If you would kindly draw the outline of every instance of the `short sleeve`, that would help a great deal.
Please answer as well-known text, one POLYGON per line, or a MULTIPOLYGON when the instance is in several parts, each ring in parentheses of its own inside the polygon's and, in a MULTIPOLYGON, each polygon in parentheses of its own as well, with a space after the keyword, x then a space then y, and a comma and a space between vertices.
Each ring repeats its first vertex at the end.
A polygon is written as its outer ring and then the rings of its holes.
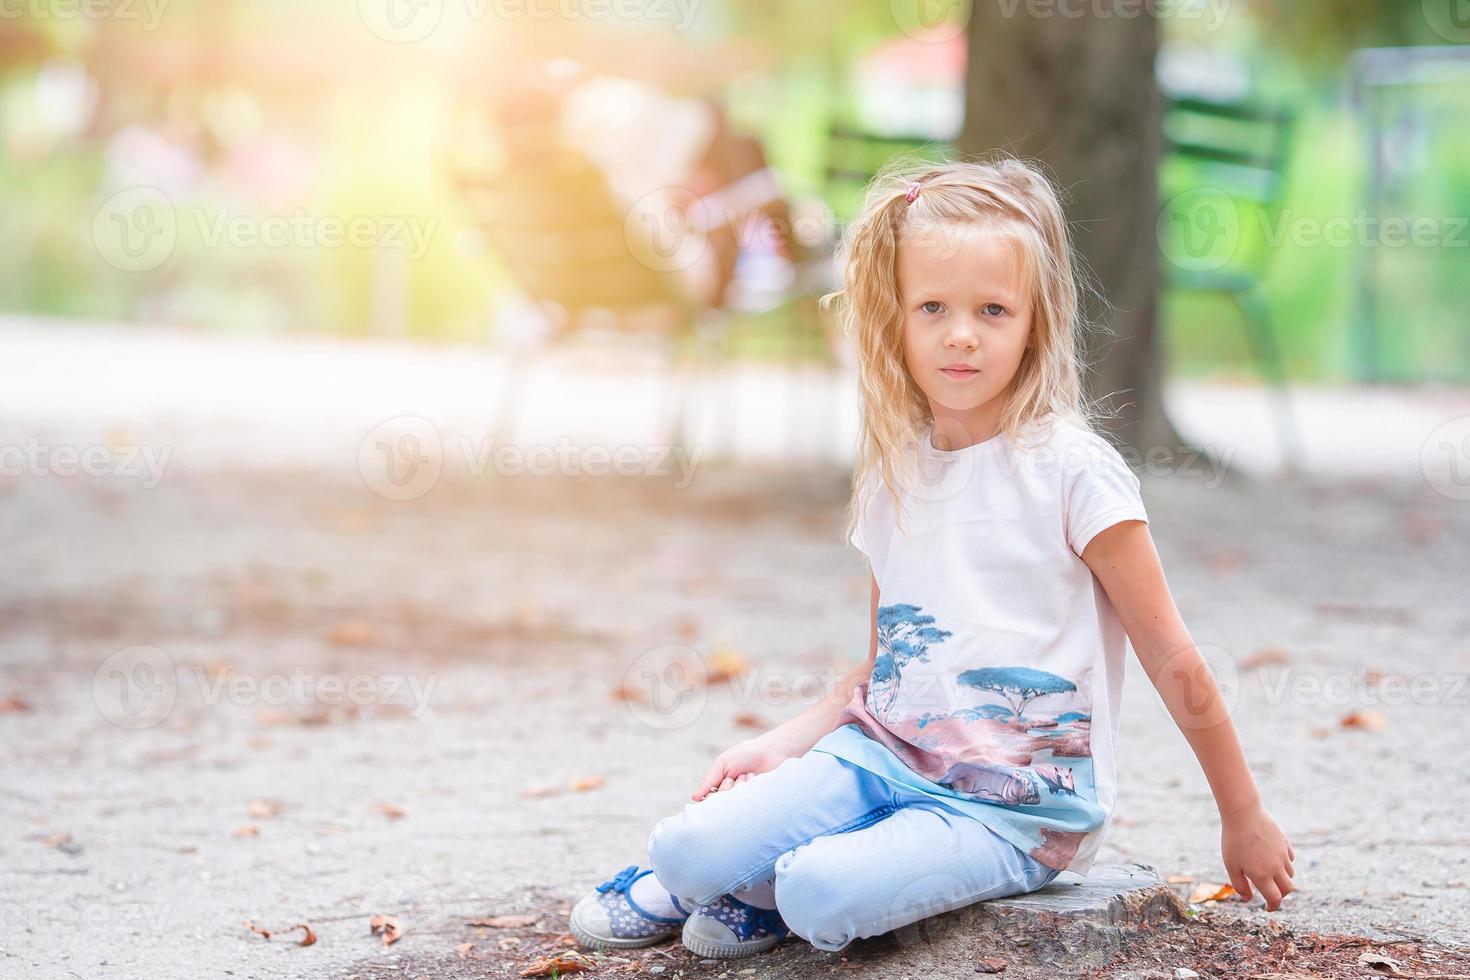
POLYGON ((869 508, 872 507, 873 481, 873 476, 869 475, 863 481, 863 485, 858 493, 858 503, 861 509, 857 511, 857 521, 853 526, 853 532, 847 538, 853 547, 867 555, 867 522, 872 519, 869 508))
POLYGON ((1149 521, 1141 496, 1141 482, 1116 449, 1101 437, 1093 435, 1080 444, 1066 472, 1064 491, 1066 534, 1069 545, 1079 557, 1096 534, 1118 523, 1129 520, 1149 521))

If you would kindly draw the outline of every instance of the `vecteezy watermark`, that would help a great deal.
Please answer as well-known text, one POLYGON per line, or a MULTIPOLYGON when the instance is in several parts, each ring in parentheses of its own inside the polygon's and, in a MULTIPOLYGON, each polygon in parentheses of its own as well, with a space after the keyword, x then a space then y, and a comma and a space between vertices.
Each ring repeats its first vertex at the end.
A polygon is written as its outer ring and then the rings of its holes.
POLYGON ((167 652, 153 645, 136 645, 113 653, 100 664, 93 678, 93 701, 105 720, 132 731, 154 727, 168 718, 184 692, 190 693, 191 701, 209 709, 224 704, 278 708, 296 707, 311 708, 346 706, 404 708, 411 717, 419 718, 430 708, 438 677, 395 672, 342 674, 310 671, 298 666, 288 671, 254 674, 189 665, 179 666, 167 652))
POLYGON ((1193 189, 1174 197, 1161 208, 1156 227, 1157 238, 1165 258, 1178 268, 1192 272, 1212 271, 1221 268, 1232 260, 1239 249, 1241 237, 1241 222, 1235 199, 1225 192, 1216 188, 1204 187, 1193 189))
POLYGON ((1453 43, 1470 43, 1470 4, 1463 0, 1422 0, 1422 11, 1429 28, 1440 37, 1453 43))
POLYGON ((687 727, 700 717, 708 703, 710 686, 721 684, 735 707, 743 709, 815 704, 826 696, 849 672, 833 664, 818 670, 787 672, 770 670, 760 665, 748 665, 734 655, 706 654, 688 646, 669 644, 644 651, 630 662, 616 691, 635 719, 653 729, 672 730, 687 727))
POLYGON ((458 434, 449 451, 435 424, 419 416, 405 416, 384 421, 368 433, 359 445, 357 459, 358 472, 368 489, 387 500, 404 501, 419 499, 433 490, 444 472, 446 456, 456 460, 465 475, 480 478, 492 472, 504 477, 593 476, 671 476, 675 489, 684 489, 692 482, 703 448, 665 445, 579 445, 562 436, 555 444, 496 444, 495 439, 482 435, 458 434))
POLYGON ((194 665, 181 673, 191 680, 203 706, 214 707, 224 703, 236 705, 256 705, 275 708, 296 707, 393 707, 406 709, 409 716, 418 719, 430 708, 438 677, 432 673, 424 677, 410 673, 365 673, 343 674, 308 671, 298 666, 287 672, 275 672, 257 675, 232 671, 213 671, 194 665))
POLYGON ((0 901, 0 932, 6 935, 28 932, 43 934, 71 931, 99 935, 113 933, 157 938, 173 931, 180 924, 171 905, 129 901, 66 900, 62 901, 0 901))
POLYGON ((953 40, 965 32, 973 15, 973 0, 890 0, 890 12, 897 27, 905 34, 928 43, 941 43, 953 40))
POLYGON ((1470 248, 1466 216, 1377 216, 1361 210, 1352 214, 1321 217, 1295 214, 1285 208, 1275 219, 1261 213, 1259 220, 1267 246, 1275 248, 1288 241, 1297 247, 1362 248, 1470 248))
POLYGON ((48 446, 30 437, 24 445, 0 445, 0 476, 9 477, 29 476, 34 477, 56 476, 67 477, 80 474, 97 478, 109 476, 138 479, 143 489, 153 489, 160 483, 172 451, 172 446, 74 446, 70 445, 48 446))
POLYGON ((1470 500, 1470 416, 1461 416, 1449 420, 1436 427, 1426 439, 1421 449, 1421 470, 1426 480, 1434 490, 1446 498, 1463 501, 1470 500))
MULTIPOLYGON (((675 33, 685 33, 692 25, 700 0, 452 0, 461 10, 458 20, 480 23, 490 19, 501 21, 531 20, 538 21, 617 21, 670 24, 675 33)), ((405 44, 423 41, 435 32, 444 20, 450 0, 358 0, 359 17, 371 34, 388 43, 405 44)))
POLYGON ((1276 249, 1288 244, 1300 248, 1470 248, 1470 218, 1460 215, 1378 216, 1361 209, 1353 213, 1327 216, 1302 215, 1285 208, 1275 215, 1249 201, 1239 201, 1223 190, 1203 186, 1175 196, 1161 208, 1157 224, 1158 241, 1167 260, 1184 271, 1199 272, 1218 270, 1232 261, 1238 253, 1244 236, 1243 210, 1254 214, 1261 241, 1267 248, 1276 249))
POLYGON ((163 721, 173 709, 178 693, 178 685, 174 661, 165 651, 151 645, 136 645, 113 653, 100 664, 93 677, 93 700, 103 717, 118 727, 135 730, 153 727, 163 721))
POLYGON ((404 873, 371 881, 363 891, 357 910, 364 916, 387 915, 405 918, 412 916, 418 924, 423 925, 448 912, 438 884, 426 876, 416 873, 404 873))
POLYGON ((141 21, 141 29, 147 32, 154 31, 160 24, 170 0, 0 0, 0 22, 20 19, 66 21, 80 20, 141 21))
POLYGON ((306 249, 373 248, 402 250, 411 262, 425 257, 438 227, 438 218, 407 215, 316 215, 299 208, 287 214, 259 215, 235 213, 226 208, 178 207, 160 190, 145 187, 123 190, 105 201, 94 216, 92 235, 95 248, 105 262, 124 272, 147 272, 166 263, 176 250, 181 229, 190 229, 204 248, 269 249, 306 249))
POLYGON ((1261 689, 1268 704, 1277 705, 1287 702, 1303 705, 1321 705, 1338 708, 1381 705, 1390 706, 1470 706, 1470 673, 1383 673, 1363 671, 1320 674, 1294 670, 1290 665, 1284 665, 1278 672, 1259 671, 1261 689))
POLYGON ((1019 15, 1040 20, 1059 18, 1074 20, 1085 18, 1097 20, 1113 19, 1130 20, 1144 17, 1185 21, 1201 21, 1204 29, 1213 32, 1223 26, 1231 6, 1231 0, 981 0, 981 2, 994 2, 1005 18, 1013 18, 1019 15))
POLYGON ((704 257, 710 236, 728 226, 743 249, 782 250, 794 243, 810 248, 833 244, 837 241, 839 225, 834 211, 824 205, 803 208, 789 217, 773 217, 757 210, 765 183, 756 180, 742 191, 742 182, 725 191, 702 197, 686 187, 666 187, 649 192, 630 204, 624 218, 624 240, 630 254, 639 263, 658 272, 671 273, 690 269, 704 257))

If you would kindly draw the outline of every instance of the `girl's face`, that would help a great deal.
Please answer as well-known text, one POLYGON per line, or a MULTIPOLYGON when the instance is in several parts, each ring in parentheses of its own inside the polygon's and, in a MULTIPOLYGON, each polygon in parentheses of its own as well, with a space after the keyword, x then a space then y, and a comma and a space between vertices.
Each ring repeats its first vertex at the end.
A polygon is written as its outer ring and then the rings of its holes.
POLYGON ((927 397, 934 419, 958 423, 974 442, 989 438, 997 429, 1005 394, 1026 349, 1035 343, 1029 285, 1015 239, 992 227, 966 224, 943 224, 912 230, 901 239, 896 261, 903 318, 903 347, 907 370, 927 397))

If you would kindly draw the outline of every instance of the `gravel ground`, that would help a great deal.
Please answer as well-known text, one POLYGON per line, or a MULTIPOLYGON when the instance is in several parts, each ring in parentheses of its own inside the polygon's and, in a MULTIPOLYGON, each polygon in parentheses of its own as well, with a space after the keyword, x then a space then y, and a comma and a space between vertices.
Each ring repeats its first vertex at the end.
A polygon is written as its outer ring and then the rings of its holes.
MULTIPOLYGON (((371 493, 353 463, 356 444, 316 466, 174 459, 156 487, 133 476, 0 476, 0 973, 4 977, 510 976, 559 935, 561 909, 626 864, 642 862, 651 825, 684 803, 711 757, 730 742, 795 712, 811 687, 865 652, 867 566, 838 534, 846 480, 841 468, 704 467, 686 488, 665 477, 476 477, 448 471, 429 494, 401 503, 371 493), (635 697, 682 648, 733 678, 652 703, 635 697), (538 917, 533 932, 470 926, 471 920, 527 912, 538 917), (369 933, 373 914, 396 915, 404 937, 387 946, 369 933), (318 941, 303 949, 289 929, 305 922, 318 941)), ((1470 613, 1465 606, 1470 505, 1435 491, 1417 471, 1270 483, 1145 475, 1143 495, 1184 620, 1237 699, 1235 720, 1268 804, 1295 844, 1298 889, 1277 914, 1231 901, 1207 908, 1235 928, 1454 942, 1470 937, 1470 771, 1454 748, 1469 736, 1470 613)), ((1125 689, 1117 814, 1098 860, 1151 863, 1187 896, 1199 882, 1223 882, 1212 796, 1187 747, 1135 663, 1125 689)), ((760 975, 816 976, 843 965, 857 976, 974 975, 972 964, 892 958, 877 940, 851 962, 794 951, 751 967, 760 975)), ((9 420, 50 445, 83 441, 72 420, 9 420)), ((649 965, 688 966, 654 953, 649 965)))

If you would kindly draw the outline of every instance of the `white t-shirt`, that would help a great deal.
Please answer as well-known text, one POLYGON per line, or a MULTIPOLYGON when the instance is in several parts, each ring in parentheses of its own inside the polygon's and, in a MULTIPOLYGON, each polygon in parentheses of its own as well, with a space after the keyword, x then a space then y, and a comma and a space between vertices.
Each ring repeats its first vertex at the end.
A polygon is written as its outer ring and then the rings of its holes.
POLYGON ((933 796, 977 818, 1044 865, 1085 874, 1091 865, 1116 797, 1114 751, 1128 638, 1110 601, 1080 555, 1095 534, 1123 520, 1147 521, 1138 479, 1110 443, 1080 424, 1064 419, 1031 424, 1032 444, 1020 444, 1002 435, 953 452, 932 447, 932 426, 920 439, 922 486, 906 504, 902 533, 895 525, 893 500, 879 479, 870 479, 863 490, 864 513, 851 542, 867 555, 880 590, 878 661, 830 732, 815 747, 933 796))

